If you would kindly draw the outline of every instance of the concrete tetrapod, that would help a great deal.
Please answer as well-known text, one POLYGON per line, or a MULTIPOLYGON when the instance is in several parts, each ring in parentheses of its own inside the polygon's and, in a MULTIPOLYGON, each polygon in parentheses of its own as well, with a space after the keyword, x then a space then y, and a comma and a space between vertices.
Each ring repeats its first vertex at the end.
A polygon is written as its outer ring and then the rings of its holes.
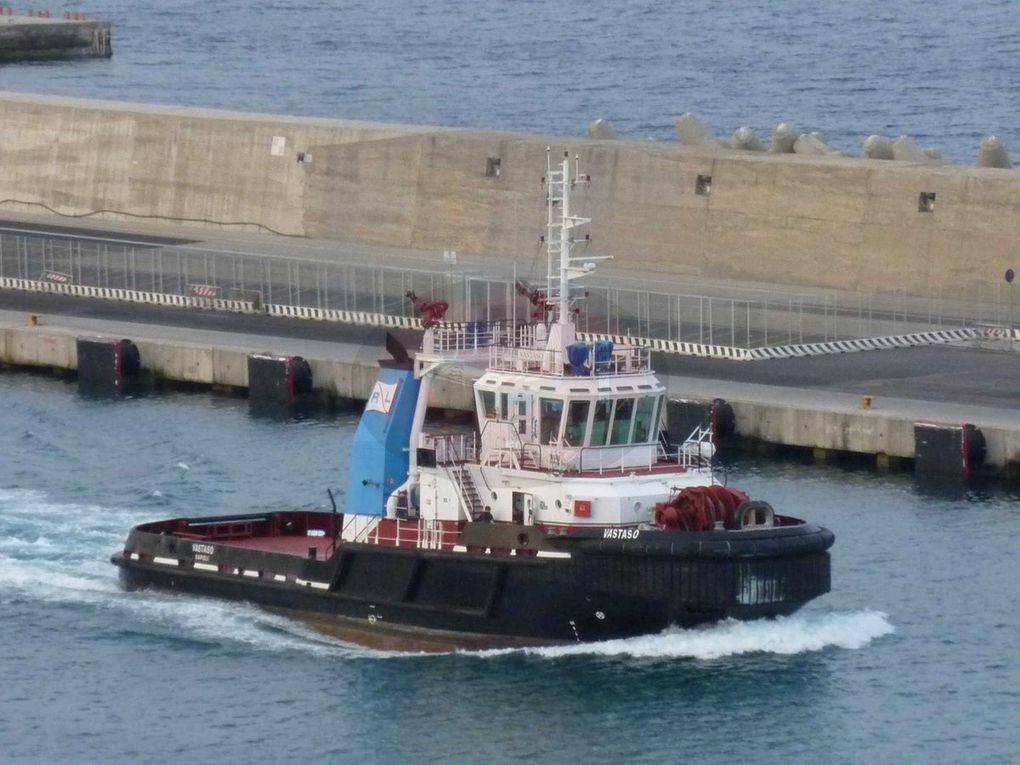
POLYGON ((1005 169, 1012 168, 1012 164, 1009 158, 1005 143, 996 136, 992 135, 985 138, 980 142, 978 157, 978 165, 982 167, 997 168, 1001 168, 1005 169))
POLYGON ((869 136, 864 140, 862 148, 865 158, 881 160, 891 160, 895 159, 892 141, 884 137, 874 134, 869 136))
POLYGON ((720 141, 712 135, 696 116, 690 113, 685 113, 678 118, 675 123, 679 142, 683 145, 707 148, 722 148, 720 141))
POLYGON ((798 154, 816 156, 829 155, 832 151, 829 146, 817 135, 813 133, 811 134, 803 134, 799 136, 794 144, 794 152, 798 154))
POLYGON ((768 151, 775 154, 782 153, 794 153, 794 149, 798 134, 792 124, 784 122, 778 124, 772 131, 770 144, 768 151))
POLYGON ((617 139, 618 135, 614 128, 605 119, 599 118, 589 123, 588 128, 588 137, 595 140, 606 139, 617 139))
POLYGON ((731 145, 733 149, 745 151, 765 151, 765 147, 761 142, 757 135, 751 127, 744 126, 737 129, 734 133, 731 140, 731 145))
POLYGON ((892 142, 892 148, 894 159, 901 161, 916 162, 930 162, 932 158, 907 135, 902 135, 892 142))

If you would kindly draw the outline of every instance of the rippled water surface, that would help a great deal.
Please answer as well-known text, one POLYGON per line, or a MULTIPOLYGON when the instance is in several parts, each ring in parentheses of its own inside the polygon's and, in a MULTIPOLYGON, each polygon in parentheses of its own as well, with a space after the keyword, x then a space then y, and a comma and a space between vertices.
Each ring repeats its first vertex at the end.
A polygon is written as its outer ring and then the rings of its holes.
MULTIPOLYGON (((809 1, 720 3, 707 0, 573 3, 543 0, 433 0, 416 4, 387 0, 272 2, 185 0, 163 3, 93 0, 84 6, 92 16, 113 21, 114 58, 106 60, 0 66, 0 87, 14 90, 357 119, 579 134, 592 118, 605 117, 626 137, 674 140, 673 117, 692 110, 722 135, 746 124, 764 131, 787 119, 803 130, 823 130, 835 147, 859 153, 862 140, 873 132, 895 137, 903 132, 959 161, 974 162, 980 137, 995 132, 1020 151, 1015 94, 1020 86, 1020 44, 1011 0, 902 2, 871 0, 847 3, 809 1)), ((80 10, 81 3, 57 3, 52 10, 80 10)))
POLYGON ((1020 748, 1020 669, 1015 661, 1020 608, 1015 542, 1020 525, 1017 496, 985 489, 935 491, 905 476, 744 459, 729 466, 728 479, 794 514, 816 519, 835 530, 834 591, 793 617, 773 622, 737 623, 584 646, 431 656, 377 653, 325 639, 292 622, 237 604, 161 594, 121 592, 108 559, 133 524, 158 517, 258 508, 324 507, 326 486, 342 486, 355 412, 288 420, 254 418, 243 399, 176 393, 115 401, 82 399, 72 383, 10 372, 0 376, 4 421, 0 439, 0 756, 3 762, 434 762, 676 762, 1007 762, 1020 748))
MULTIPOLYGON (((325 486, 342 487, 355 414, 288 420, 254 419, 243 400, 174 393, 116 402, 82 399, 72 384, 21 374, 0 374, 0 762, 57 762, 559 762, 1010 762, 1020 750, 1018 497, 996 489, 935 490, 904 476, 743 459, 730 466, 729 481, 835 530, 834 591, 788 620, 714 627, 580 647, 430 656, 384 655, 328 641, 292 623, 237 604, 118 590, 109 557, 133 524, 158 517, 275 507, 325 507, 325 486)), ((581 134, 590 118, 605 117, 626 137, 673 140, 673 116, 692 110, 722 135, 745 123, 764 131, 782 119, 829 134, 832 145, 857 152, 865 135, 908 133, 959 161, 973 161, 979 137, 996 132, 1020 151, 1015 93, 1020 89, 1020 46, 1012 3, 764 2, 430 2, 135 2, 94 0, 86 5, 50 5, 113 20, 115 54, 112 60, 0 65, 0 89, 346 118, 581 134)))

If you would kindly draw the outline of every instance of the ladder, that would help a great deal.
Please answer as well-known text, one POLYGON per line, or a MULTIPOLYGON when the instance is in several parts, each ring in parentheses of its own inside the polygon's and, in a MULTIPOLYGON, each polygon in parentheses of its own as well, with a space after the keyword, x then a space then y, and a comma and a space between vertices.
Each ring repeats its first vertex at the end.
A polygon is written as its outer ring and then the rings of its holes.
POLYGON ((479 495, 477 488, 470 472, 465 463, 457 463, 452 465, 449 471, 458 490, 458 494, 467 518, 472 521, 484 511, 484 502, 479 495))

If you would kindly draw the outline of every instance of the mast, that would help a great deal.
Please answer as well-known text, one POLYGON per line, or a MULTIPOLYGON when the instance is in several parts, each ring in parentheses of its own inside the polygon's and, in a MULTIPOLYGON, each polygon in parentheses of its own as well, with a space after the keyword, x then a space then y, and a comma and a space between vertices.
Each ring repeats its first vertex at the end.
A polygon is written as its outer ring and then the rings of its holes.
POLYGON ((570 281, 587 274, 596 269, 595 261, 604 259, 608 256, 588 258, 584 263, 573 255, 577 241, 587 241, 591 238, 586 234, 583 239, 575 238, 571 231, 592 221, 573 213, 571 195, 576 186, 590 183, 590 176, 579 174, 579 157, 575 155, 572 169, 569 152, 564 152, 562 160, 554 165, 551 158, 551 148, 547 147, 547 273, 546 295, 554 314, 549 332, 548 349, 565 354, 565 348, 574 342, 575 330, 571 308, 570 281))

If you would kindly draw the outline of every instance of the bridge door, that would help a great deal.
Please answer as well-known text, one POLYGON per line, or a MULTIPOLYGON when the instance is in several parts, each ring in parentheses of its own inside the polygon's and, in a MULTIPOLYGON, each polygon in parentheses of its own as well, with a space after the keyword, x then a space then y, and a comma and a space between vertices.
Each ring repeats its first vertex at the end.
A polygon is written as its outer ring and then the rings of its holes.
POLYGON ((533 503, 532 494, 514 491, 512 497, 512 522, 516 524, 526 525, 530 525, 534 524, 533 503))
POLYGON ((510 396, 510 402, 511 410, 507 415, 507 419, 513 422, 522 441, 526 443, 532 440, 531 437, 532 430, 531 423, 531 398, 530 394, 524 393, 515 393, 510 396))

